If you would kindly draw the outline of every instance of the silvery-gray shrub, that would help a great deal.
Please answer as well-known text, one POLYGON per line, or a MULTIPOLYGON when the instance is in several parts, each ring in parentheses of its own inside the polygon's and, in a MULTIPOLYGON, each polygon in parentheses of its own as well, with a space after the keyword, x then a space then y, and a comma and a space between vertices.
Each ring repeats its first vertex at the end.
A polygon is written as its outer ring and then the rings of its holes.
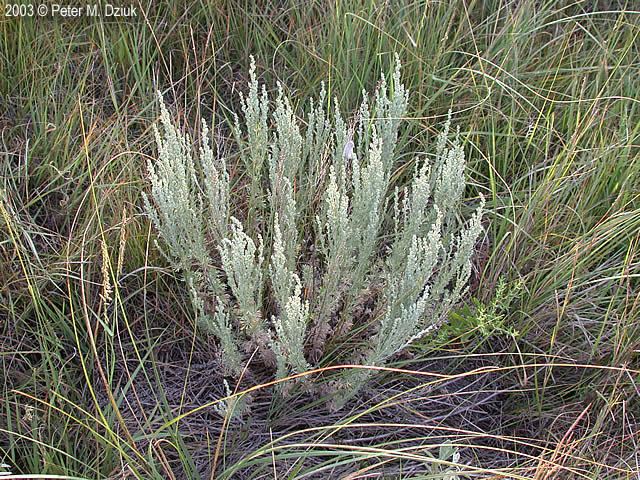
MULTIPOLYGON (((329 343, 333 362, 382 366, 411 343, 436 330, 445 320, 448 312, 465 293, 475 244, 481 232, 482 203, 466 223, 459 218, 465 186, 465 155, 457 134, 450 142, 450 120, 446 122, 432 157, 417 155, 410 178, 404 185, 392 185, 392 174, 398 166, 398 144, 407 113, 409 93, 402 84, 398 57, 390 84, 384 75, 370 102, 366 91, 354 121, 348 127, 335 100, 332 114, 325 109, 327 101, 324 85, 317 100, 311 100, 304 125, 297 116, 281 84, 272 106, 265 86, 259 86, 252 58, 248 95, 241 97, 241 115, 236 115, 233 129, 242 180, 232 192, 228 161, 212 150, 207 125, 203 122, 202 139, 197 162, 193 157, 189 138, 178 131, 161 99, 160 133, 157 129, 158 159, 149 162, 150 196, 145 198, 146 209, 163 242, 160 248, 175 269, 183 273, 202 329, 216 336, 227 372, 238 375, 250 356, 258 352, 258 358, 280 378, 326 364, 329 343), (376 306, 369 315, 359 314, 358 306, 365 296, 372 297, 376 306)), ((361 387, 368 375, 367 370, 350 370, 337 383, 336 405, 343 403, 361 387)))

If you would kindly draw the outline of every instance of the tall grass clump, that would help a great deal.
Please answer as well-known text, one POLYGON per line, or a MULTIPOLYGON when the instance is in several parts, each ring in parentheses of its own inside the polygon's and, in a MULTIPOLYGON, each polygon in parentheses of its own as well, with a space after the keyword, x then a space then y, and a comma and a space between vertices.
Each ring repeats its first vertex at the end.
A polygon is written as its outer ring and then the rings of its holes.
MULTIPOLYGON (((252 61, 248 94, 241 99, 241 115, 235 117, 234 131, 242 179, 232 179, 224 158, 212 149, 206 123, 197 157, 193 154, 190 139, 177 129, 161 99, 160 130, 156 130, 158 158, 149 162, 150 195, 145 197, 146 209, 162 241, 160 247, 169 261, 186 281, 202 330, 216 337, 227 374, 239 376, 252 354, 280 379, 316 367, 337 363, 384 366, 390 358, 418 339, 437 330, 466 289, 474 247, 481 232, 482 204, 467 222, 459 217, 465 184, 465 155, 457 135, 450 141, 450 121, 438 137, 433 161, 416 154, 411 180, 396 187, 391 177, 399 161, 399 131, 404 127, 409 95, 401 81, 399 59, 389 84, 384 74, 371 99, 366 92, 354 120, 347 125, 336 102, 330 114, 324 89, 309 105, 304 126, 280 84, 274 103, 258 83, 252 61), (368 315, 356 314, 356 306, 374 290, 374 307, 368 315)), ((367 369, 350 370, 334 383, 341 402, 354 394, 368 377, 367 369)))

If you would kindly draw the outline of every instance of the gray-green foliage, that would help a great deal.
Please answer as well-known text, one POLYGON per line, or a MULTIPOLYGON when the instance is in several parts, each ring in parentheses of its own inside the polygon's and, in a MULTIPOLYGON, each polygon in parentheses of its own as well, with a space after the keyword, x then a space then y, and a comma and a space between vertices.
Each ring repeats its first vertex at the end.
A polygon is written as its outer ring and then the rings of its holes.
POLYGON ((269 146, 267 121, 268 113, 268 100, 266 88, 263 84, 261 93, 255 73, 255 63, 252 57, 250 72, 249 95, 245 98, 241 91, 241 106, 244 117, 244 131, 241 126, 239 118, 235 114, 235 123, 233 131, 236 140, 242 152, 241 156, 249 182, 247 222, 252 230, 258 230, 257 222, 262 210, 262 173, 269 146))
POLYGON ((237 302, 239 316, 238 320, 242 328, 251 332, 260 328, 261 320, 261 303, 263 283, 262 278, 262 266, 264 259, 262 238, 258 235, 258 246, 243 230, 242 222, 231 216, 230 235, 222 240, 219 250, 221 261, 221 265, 230 288, 237 302))
POLYGON ((283 375, 287 368, 287 364, 294 368, 298 373, 307 369, 308 365, 303 354, 306 328, 309 314, 309 303, 301 298, 301 284, 298 275, 287 265, 286 246, 282 236, 282 231, 277 212, 274 222, 274 237, 272 258, 269 271, 274 297, 280 311, 280 315, 272 317, 276 334, 273 343, 277 358, 279 375, 283 375))
MULTIPOLYGON (((317 100, 311 100, 305 128, 280 84, 273 111, 265 87, 259 85, 252 60, 248 96, 241 98, 242 117, 236 116, 233 130, 238 148, 240 180, 238 190, 232 192, 227 162, 211 149, 206 123, 197 164, 192 157, 188 139, 172 124, 165 106, 161 106, 162 135, 158 133, 159 158, 149 164, 152 200, 145 199, 146 208, 165 245, 164 250, 170 262, 186 276, 202 326, 218 339, 228 369, 236 374, 254 346, 262 359, 280 378, 326 361, 325 344, 333 342, 333 361, 356 362, 380 366, 412 342, 437 329, 453 304, 463 296, 471 269, 470 260, 481 229, 482 204, 467 224, 459 218, 465 183, 465 155, 457 136, 449 147, 449 120, 438 139, 434 159, 416 158, 412 176, 405 185, 392 185, 392 175, 398 164, 398 140, 407 111, 409 95, 401 81, 398 59, 390 85, 383 77, 370 105, 366 92, 353 124, 346 125, 336 100, 333 115, 327 113, 324 87, 317 100), (371 285, 383 286, 375 299, 377 314, 366 318, 354 317, 358 300, 371 285), (359 351, 338 346, 354 331, 366 332, 359 351), (246 207, 231 208, 233 196, 247 200, 246 207)), ((367 375, 361 371, 345 377, 347 396, 355 391, 367 375)))
MULTIPOLYGON (((154 225, 160 233, 168 248, 166 253, 173 264, 178 268, 188 271, 194 261, 205 266, 208 262, 208 254, 205 242, 205 227, 202 216, 203 211, 203 199, 200 193, 200 188, 188 141, 172 123, 168 111, 161 102, 161 115, 160 119, 163 135, 154 125, 154 129, 158 150, 158 159, 154 162, 149 160, 148 167, 154 206, 152 206, 148 198, 144 194, 146 209, 154 225)), ((208 139, 202 141, 207 143, 208 139)))

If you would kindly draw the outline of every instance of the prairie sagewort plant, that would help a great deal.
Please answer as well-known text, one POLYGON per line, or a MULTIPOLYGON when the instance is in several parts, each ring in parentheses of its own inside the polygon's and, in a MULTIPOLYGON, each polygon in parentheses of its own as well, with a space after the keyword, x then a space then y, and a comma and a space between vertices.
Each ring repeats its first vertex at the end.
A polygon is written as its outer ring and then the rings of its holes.
MULTIPOLYGON (((305 122, 299 121, 281 85, 274 103, 269 100, 265 86, 259 87, 252 58, 248 95, 241 97, 242 115, 236 116, 233 128, 239 159, 238 178, 231 178, 224 158, 212 149, 206 122, 202 121, 202 140, 195 161, 189 138, 178 131, 161 99, 161 131, 155 131, 159 151, 157 160, 148 162, 151 196, 144 196, 146 209, 162 240, 161 250, 186 281, 201 329, 216 337, 226 375, 238 376, 250 357, 273 371, 278 378, 328 364, 382 366, 411 343, 436 330, 445 320, 449 309, 465 294, 475 243, 481 232, 482 203, 466 223, 460 219, 459 211, 465 187, 465 154, 457 136, 449 142, 450 120, 445 123, 432 156, 416 155, 409 180, 400 186, 392 185, 392 173, 398 166, 398 140, 410 95, 401 82, 398 57, 390 86, 383 75, 370 103, 366 91, 353 124, 347 125, 335 100, 332 114, 326 110, 327 98, 323 87, 318 99, 310 101, 305 122)), ((335 382, 337 407, 356 393, 371 373, 365 369, 346 369, 335 382)))

